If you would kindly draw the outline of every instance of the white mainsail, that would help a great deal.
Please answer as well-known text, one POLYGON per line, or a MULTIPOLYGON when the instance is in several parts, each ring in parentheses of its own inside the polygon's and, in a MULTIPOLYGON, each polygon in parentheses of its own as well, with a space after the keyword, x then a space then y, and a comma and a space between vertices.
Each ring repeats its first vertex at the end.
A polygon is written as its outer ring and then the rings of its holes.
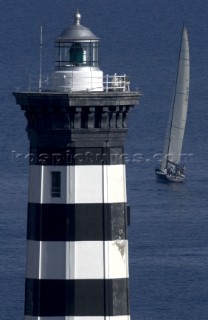
POLYGON ((187 29, 183 27, 181 42, 177 75, 172 104, 171 107, 168 124, 166 135, 165 143, 163 151, 163 158, 161 164, 161 169, 163 172, 166 167, 167 169, 167 162, 169 161, 177 165, 180 163, 180 159, 185 128, 187 115, 188 105, 189 90, 190 74, 190 66, 189 49, 187 29))

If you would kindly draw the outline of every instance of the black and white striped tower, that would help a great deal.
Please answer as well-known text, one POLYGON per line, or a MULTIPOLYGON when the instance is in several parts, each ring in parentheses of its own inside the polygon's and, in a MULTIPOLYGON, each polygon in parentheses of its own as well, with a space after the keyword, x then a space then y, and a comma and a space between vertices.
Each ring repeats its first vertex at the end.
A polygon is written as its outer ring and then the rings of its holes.
POLYGON ((128 258, 126 177, 124 158, 124 143, 127 130, 126 121, 130 109, 139 102, 140 92, 130 92, 128 78, 124 75, 104 76, 98 65, 98 51, 99 39, 87 28, 80 24, 80 15, 77 11, 74 24, 60 35, 56 41, 57 54, 55 71, 49 79, 51 81, 49 87, 26 92, 14 92, 17 102, 25 112, 28 123, 27 128, 30 144, 29 188, 27 234, 27 254, 25 304, 25 320, 97 320, 108 319, 125 320, 129 319, 129 296, 128 281, 129 277, 128 258))

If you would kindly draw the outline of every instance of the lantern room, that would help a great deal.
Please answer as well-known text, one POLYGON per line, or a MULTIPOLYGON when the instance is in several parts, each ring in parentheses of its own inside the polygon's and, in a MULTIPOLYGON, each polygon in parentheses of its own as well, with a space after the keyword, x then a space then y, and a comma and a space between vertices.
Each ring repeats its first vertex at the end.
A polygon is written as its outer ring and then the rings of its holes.
POLYGON ((61 91, 78 91, 82 90, 101 91, 103 90, 103 72, 99 68, 98 58, 99 38, 94 35, 91 30, 85 27, 80 24, 81 16, 79 12, 77 11, 74 18, 74 24, 63 32, 56 40, 55 44, 56 50, 55 69, 53 77, 54 79, 54 89, 61 91))
POLYGON ((81 16, 79 12, 76 12, 75 17, 74 25, 66 30, 60 35, 56 41, 56 69, 59 70, 63 68, 82 66, 98 67, 98 51, 99 39, 87 28, 82 26, 80 23, 81 16))

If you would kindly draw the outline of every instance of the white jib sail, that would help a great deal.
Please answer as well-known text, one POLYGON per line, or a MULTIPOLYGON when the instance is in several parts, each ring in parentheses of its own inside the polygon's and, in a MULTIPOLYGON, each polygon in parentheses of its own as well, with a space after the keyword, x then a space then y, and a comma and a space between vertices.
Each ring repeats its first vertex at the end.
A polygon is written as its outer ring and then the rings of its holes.
POLYGON ((170 161, 176 164, 179 164, 181 154, 186 122, 188 106, 189 89, 190 75, 190 62, 189 51, 188 36, 186 28, 183 28, 181 42, 177 75, 176 80, 175 88, 171 107, 166 135, 165 143, 163 151, 163 159, 161 165, 161 170, 167 169, 167 161, 170 161))

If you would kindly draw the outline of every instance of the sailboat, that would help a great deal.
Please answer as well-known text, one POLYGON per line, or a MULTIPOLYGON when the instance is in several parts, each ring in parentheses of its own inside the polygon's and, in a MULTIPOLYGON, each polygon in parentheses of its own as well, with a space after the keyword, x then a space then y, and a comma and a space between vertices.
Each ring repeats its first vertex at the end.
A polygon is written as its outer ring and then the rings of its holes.
POLYGON ((190 78, 190 66, 189 49, 188 36, 186 27, 183 27, 182 32, 179 56, 178 65, 176 80, 173 97, 169 117, 168 124, 164 146, 162 158, 160 165, 160 167, 155 169, 156 176, 158 181, 165 182, 183 182, 186 176, 184 167, 180 165, 180 161, 183 141, 186 123, 188 107, 189 88, 190 78))

